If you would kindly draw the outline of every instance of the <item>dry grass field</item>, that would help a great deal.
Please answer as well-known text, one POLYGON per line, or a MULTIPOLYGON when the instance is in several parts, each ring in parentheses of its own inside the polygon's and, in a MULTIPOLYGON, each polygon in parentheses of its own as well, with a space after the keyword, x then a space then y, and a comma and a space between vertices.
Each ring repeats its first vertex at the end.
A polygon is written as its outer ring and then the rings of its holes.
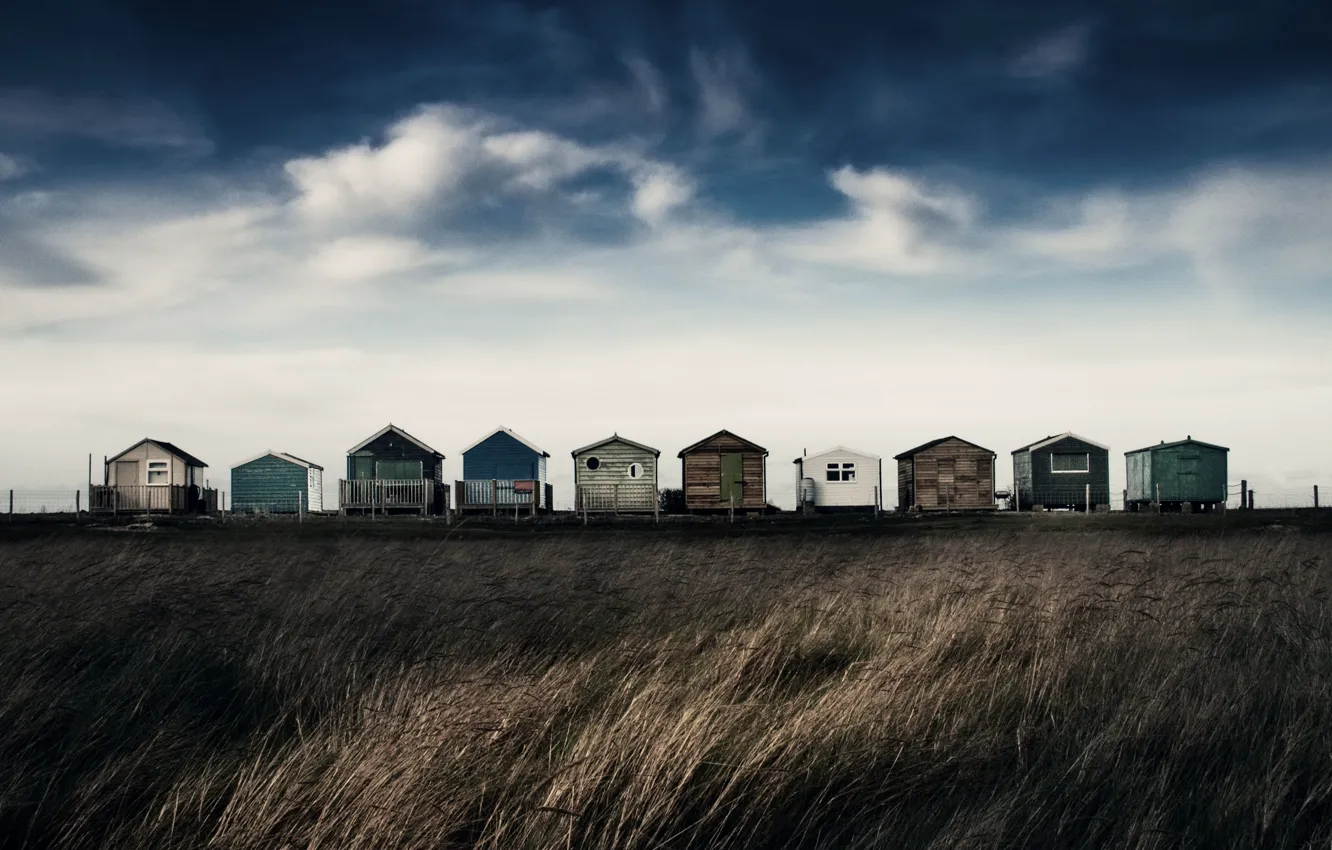
POLYGON ((0 845, 31 848, 1047 848, 1332 847, 1332 535, 1279 529, 1143 535, 1121 530, 1043 532, 1002 526, 948 534, 848 535, 787 533, 766 536, 590 533, 438 539, 353 534, 88 532, 0 538, 0 845))

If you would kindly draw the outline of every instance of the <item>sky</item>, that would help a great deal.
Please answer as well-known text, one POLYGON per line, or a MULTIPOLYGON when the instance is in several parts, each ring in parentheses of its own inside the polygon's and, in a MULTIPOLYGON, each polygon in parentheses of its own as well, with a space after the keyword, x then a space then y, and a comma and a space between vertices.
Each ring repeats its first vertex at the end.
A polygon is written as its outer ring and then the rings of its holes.
POLYGON ((0 488, 68 488, 86 481, 88 456, 113 455, 146 436, 173 442, 209 463, 212 485, 226 490, 229 467, 270 448, 325 465, 331 501, 347 450, 391 421, 445 454, 447 479, 461 477, 461 449, 503 424, 550 452, 557 507, 572 503, 572 450, 615 432, 663 450, 663 485, 679 484, 678 450, 724 427, 769 449, 769 496, 782 507, 794 504, 794 457, 840 443, 886 457, 952 433, 998 452, 998 484, 1010 483, 1012 449, 1069 430, 1112 447, 1112 491, 1123 489, 1123 451, 1188 435, 1230 447, 1230 479, 1270 494, 1332 483, 1332 5, 1314 0, 1237 4, 1183 0, 823 3, 669 2, 459 3, 418 0, 202 4, 53 0, 0 7, 0 488))

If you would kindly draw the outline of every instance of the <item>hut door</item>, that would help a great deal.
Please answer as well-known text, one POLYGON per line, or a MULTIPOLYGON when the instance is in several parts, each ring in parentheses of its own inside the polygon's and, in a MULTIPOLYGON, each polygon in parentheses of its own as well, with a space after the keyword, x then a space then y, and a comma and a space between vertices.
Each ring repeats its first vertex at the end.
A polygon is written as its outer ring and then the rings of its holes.
POLYGON ((721 487, 720 492, 722 507, 728 507, 732 504, 739 506, 744 503, 744 491, 743 454, 735 453, 721 454, 721 487))
POLYGON ((117 486, 134 486, 140 484, 139 475, 139 469, 140 465, 138 461, 117 461, 115 470, 116 474, 116 482, 117 486))
POLYGON ((957 497, 955 483, 955 459, 939 459, 937 463, 938 475, 938 506, 947 508, 957 505, 957 497))

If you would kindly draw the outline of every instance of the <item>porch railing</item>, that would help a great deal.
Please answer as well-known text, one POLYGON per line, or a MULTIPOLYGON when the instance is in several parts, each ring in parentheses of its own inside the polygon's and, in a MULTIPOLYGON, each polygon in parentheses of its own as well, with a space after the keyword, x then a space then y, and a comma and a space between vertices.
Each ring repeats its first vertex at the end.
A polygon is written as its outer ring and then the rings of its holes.
POLYGON ((655 512, 658 508, 658 490, 654 484, 642 482, 584 484, 577 486, 575 507, 576 511, 617 513, 626 512, 655 512))
POLYGON ((183 485, 93 485, 90 489, 89 507, 91 512, 104 513, 143 513, 147 512, 182 513, 192 511, 210 513, 218 510, 218 490, 204 488, 195 488, 197 499, 191 500, 191 487, 183 485))
POLYGON ((456 481, 457 503, 458 510, 490 510, 494 512, 518 510, 533 514, 550 509, 553 490, 551 485, 531 480, 480 479, 456 481))
POLYGON ((437 493, 443 505, 448 505, 448 487, 430 479, 385 479, 351 480, 339 479, 339 506, 341 510, 376 511, 392 511, 415 510, 425 514, 432 513, 437 504, 437 493))

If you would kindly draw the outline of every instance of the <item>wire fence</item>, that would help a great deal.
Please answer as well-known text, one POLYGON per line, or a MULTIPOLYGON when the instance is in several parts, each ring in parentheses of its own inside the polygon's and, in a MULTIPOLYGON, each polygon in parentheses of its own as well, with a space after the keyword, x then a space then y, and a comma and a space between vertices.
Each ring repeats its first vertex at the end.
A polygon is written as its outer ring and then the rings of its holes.
POLYGON ((5 489, 0 491, 0 511, 6 511, 11 514, 45 514, 74 513, 87 507, 87 494, 83 489, 75 488, 61 489, 57 488, 43 489, 5 489))

